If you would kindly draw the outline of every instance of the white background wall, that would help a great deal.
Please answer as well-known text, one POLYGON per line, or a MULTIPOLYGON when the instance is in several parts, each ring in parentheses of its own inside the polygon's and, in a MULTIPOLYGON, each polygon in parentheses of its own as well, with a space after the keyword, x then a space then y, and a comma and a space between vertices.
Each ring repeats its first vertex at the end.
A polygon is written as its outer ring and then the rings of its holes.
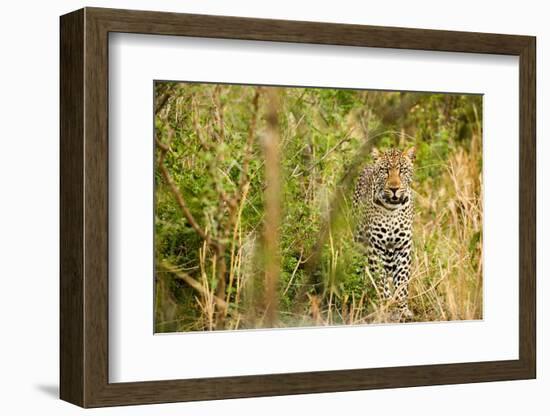
POLYGON ((544 350, 548 340, 544 302, 550 300, 549 285, 545 284, 543 275, 549 265, 542 249, 549 238, 550 228, 541 214, 549 209, 548 191, 542 192, 550 171, 543 166, 550 158, 550 151, 543 128, 545 104, 550 101, 549 66, 545 64, 550 54, 550 29, 545 1, 456 1, 321 1, 278 0, 269 2, 240 0, 221 1, 209 0, 168 0, 82 1, 54 0, 45 2, 17 0, 0 5, 0 84, 0 190, 0 329, 0 409, 2 414, 78 414, 83 410, 58 400, 58 165, 59 15, 84 6, 96 6, 333 22, 537 35, 538 46, 538 129, 538 332, 539 357, 537 380, 419 388, 161 405, 88 411, 87 414, 148 414, 211 415, 304 414, 331 415, 343 413, 360 414, 379 412, 414 415, 517 414, 544 415, 550 411, 550 365, 544 350))

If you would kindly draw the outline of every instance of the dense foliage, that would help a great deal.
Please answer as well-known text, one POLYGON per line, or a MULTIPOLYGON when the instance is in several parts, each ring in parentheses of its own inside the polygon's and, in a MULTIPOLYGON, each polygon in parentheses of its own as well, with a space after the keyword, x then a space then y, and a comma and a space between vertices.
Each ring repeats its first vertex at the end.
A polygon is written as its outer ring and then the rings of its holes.
POLYGON ((353 217, 350 207, 354 179, 370 158, 366 152, 373 145, 380 148, 417 146, 414 190, 417 214, 415 219, 411 307, 418 321, 482 318, 481 183, 481 96, 469 95, 388 92, 308 88, 286 88, 162 82, 155 86, 156 167, 155 174, 155 230, 156 284, 155 320, 156 332, 369 323, 388 321, 387 307, 379 302, 375 287, 366 275, 364 255, 353 239, 353 217), (278 226, 266 220, 266 212, 280 222, 278 226))

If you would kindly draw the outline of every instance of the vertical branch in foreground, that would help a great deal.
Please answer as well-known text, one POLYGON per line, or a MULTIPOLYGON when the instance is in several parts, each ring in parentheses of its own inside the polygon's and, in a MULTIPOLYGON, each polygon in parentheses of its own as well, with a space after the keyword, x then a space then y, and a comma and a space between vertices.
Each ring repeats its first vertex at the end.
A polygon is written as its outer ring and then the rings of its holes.
POLYGON ((262 140, 262 148, 265 160, 265 172, 266 184, 264 202, 265 200, 264 241, 263 253, 264 257, 265 289, 265 326, 275 326, 278 306, 277 285, 280 272, 279 234, 281 211, 280 157, 279 142, 279 126, 278 121, 279 99, 279 90, 275 88, 269 88, 267 96, 266 130, 262 140))

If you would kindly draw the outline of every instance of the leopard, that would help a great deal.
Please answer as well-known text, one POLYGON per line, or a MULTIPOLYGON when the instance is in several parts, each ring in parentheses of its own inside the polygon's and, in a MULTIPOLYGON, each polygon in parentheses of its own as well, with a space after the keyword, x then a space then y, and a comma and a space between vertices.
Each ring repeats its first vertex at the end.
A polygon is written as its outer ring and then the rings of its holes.
POLYGON ((415 146, 402 151, 394 147, 384 151, 374 148, 371 153, 373 162, 364 168, 357 179, 353 196, 353 206, 356 219, 354 238, 364 249, 366 259, 365 272, 369 272, 376 282, 378 292, 383 301, 387 302, 391 299, 398 308, 393 308, 394 319, 401 321, 410 321, 415 316, 409 307, 409 285, 411 270, 412 231, 414 216, 414 208, 412 187, 413 181, 413 169, 416 156, 415 146))

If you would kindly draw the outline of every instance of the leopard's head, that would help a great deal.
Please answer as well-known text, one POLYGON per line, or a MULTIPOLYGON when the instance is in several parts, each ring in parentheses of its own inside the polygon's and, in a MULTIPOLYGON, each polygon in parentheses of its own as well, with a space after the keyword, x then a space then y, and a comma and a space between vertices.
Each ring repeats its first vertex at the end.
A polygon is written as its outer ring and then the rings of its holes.
POLYGON ((374 202, 389 210, 393 210, 408 204, 411 198, 411 185, 413 178, 413 165, 415 158, 415 148, 413 147, 403 151, 393 148, 382 152, 376 149, 373 150, 372 154, 374 161, 374 202))

